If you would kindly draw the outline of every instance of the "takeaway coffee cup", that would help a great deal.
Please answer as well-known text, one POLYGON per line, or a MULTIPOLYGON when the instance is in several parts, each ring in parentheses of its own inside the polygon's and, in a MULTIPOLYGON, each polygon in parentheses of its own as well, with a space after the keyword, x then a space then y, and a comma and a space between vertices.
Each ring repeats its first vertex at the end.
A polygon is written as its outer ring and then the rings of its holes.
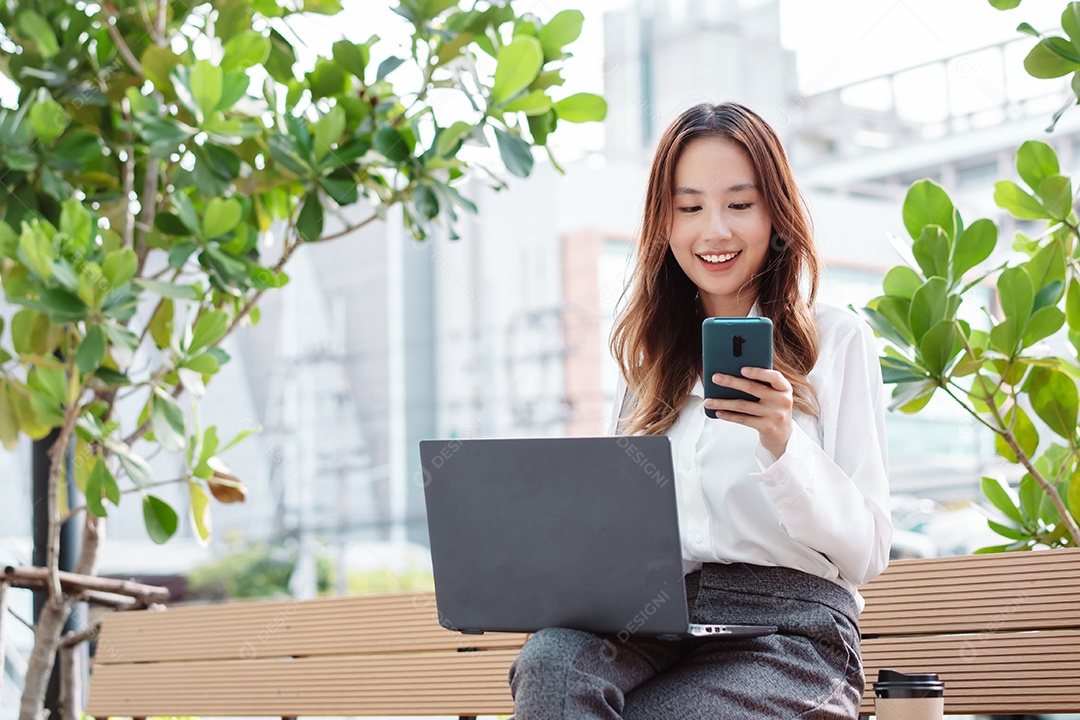
POLYGON ((875 692, 875 713, 878 720, 942 720, 944 712, 944 683, 940 681, 937 674, 906 674, 890 669, 880 669, 877 682, 873 683, 875 692))

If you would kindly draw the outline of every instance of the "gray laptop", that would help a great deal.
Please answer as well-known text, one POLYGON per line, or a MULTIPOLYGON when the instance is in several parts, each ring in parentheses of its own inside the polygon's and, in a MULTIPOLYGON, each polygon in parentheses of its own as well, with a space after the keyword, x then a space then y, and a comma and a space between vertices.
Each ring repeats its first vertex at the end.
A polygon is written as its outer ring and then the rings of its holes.
POLYGON ((666 436, 584 438, 464 439, 420 441, 420 449, 438 614, 442 626, 465 633, 492 631, 532 632, 547 627, 566 627, 625 637, 638 634, 673 638, 691 636, 761 636, 777 631, 773 626, 698 625, 689 623, 683 578, 671 448, 666 436))

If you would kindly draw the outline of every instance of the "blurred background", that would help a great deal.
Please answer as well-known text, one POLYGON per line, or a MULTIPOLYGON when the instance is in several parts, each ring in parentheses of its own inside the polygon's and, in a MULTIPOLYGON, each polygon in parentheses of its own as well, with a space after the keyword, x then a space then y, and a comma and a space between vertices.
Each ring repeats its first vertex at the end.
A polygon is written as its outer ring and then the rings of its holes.
MULTIPOLYGON (((201 414, 228 433, 260 426, 263 431, 229 452, 230 467, 250 488, 247 503, 214 507, 214 539, 203 549, 184 526, 166 546, 153 545, 135 508, 110 515, 101 574, 168 584, 182 600, 352 593, 431 586, 417 442, 427 438, 605 434, 617 375, 606 344, 641 212, 647 171, 655 141, 679 111, 701 101, 737 100, 751 106, 774 125, 789 152, 827 263, 820 299, 838 305, 860 305, 880 293, 883 274, 899 260, 887 236, 904 234, 900 205, 909 183, 928 176, 946 187, 966 219, 992 217, 1007 235, 1026 228, 993 204, 993 182, 1015 176, 1013 153, 1022 141, 1038 137, 1055 146, 1066 174, 1080 162, 1080 114, 1066 114, 1051 136, 1042 131, 1067 95, 1066 81, 1033 81, 1021 61, 1035 41, 1016 32, 1017 16, 995 11, 983 0, 958 3, 759 0, 611 0, 518 2, 545 19, 570 6, 586 14, 583 36, 574 46, 565 92, 601 92, 610 104, 606 122, 567 129, 552 145, 565 175, 543 160, 528 180, 510 178, 508 192, 492 192, 480 177, 460 188, 480 209, 460 226, 461 239, 411 240, 394 214, 341 242, 305 247, 292 262, 289 286, 264 298, 259 326, 232 336, 224 347, 234 359, 208 388, 201 414)), ((998 541, 975 504, 982 475, 1003 476, 990 435, 959 408, 942 401, 915 416, 889 415, 888 424, 897 557, 963 554, 998 541)), ((30 564, 30 446, 0 456, 6 499, 0 506, 0 561, 30 564)), ((400 20, 384 4, 356 2, 339 17, 311 20, 311 47, 346 35, 395 37, 400 20)), ((1023 18, 1042 30, 1055 28, 1060 7, 1024 7, 1023 18)), ((160 476, 176 474, 169 457, 151 460, 160 476)), ((187 506, 187 492, 168 498, 178 510, 187 506)))

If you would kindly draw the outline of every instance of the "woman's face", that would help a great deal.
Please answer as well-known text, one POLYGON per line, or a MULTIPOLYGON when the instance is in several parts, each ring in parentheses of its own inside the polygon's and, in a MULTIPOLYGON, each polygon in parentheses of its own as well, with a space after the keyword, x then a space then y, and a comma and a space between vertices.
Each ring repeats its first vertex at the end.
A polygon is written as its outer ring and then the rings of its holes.
POLYGON ((707 137, 693 140, 684 149, 675 169, 675 186, 673 190, 673 212, 669 240, 671 250, 681 268, 698 289, 703 308, 708 316, 747 316, 756 299, 755 276, 761 269, 769 249, 772 232, 772 220, 764 201, 752 163, 741 146, 725 138, 707 137))

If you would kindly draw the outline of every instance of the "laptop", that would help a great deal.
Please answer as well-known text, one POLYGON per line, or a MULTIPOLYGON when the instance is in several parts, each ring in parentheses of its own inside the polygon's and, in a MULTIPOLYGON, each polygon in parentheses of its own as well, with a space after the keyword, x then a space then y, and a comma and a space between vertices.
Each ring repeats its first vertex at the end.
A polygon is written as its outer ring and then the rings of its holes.
POLYGON ((673 639, 694 636, 752 637, 775 633, 776 626, 690 624, 687 612, 670 441, 666 436, 614 436, 585 438, 520 438, 428 440, 419 442, 439 623, 445 628, 471 634, 490 631, 533 632, 546 627, 567 627, 616 636, 646 635, 673 639))

